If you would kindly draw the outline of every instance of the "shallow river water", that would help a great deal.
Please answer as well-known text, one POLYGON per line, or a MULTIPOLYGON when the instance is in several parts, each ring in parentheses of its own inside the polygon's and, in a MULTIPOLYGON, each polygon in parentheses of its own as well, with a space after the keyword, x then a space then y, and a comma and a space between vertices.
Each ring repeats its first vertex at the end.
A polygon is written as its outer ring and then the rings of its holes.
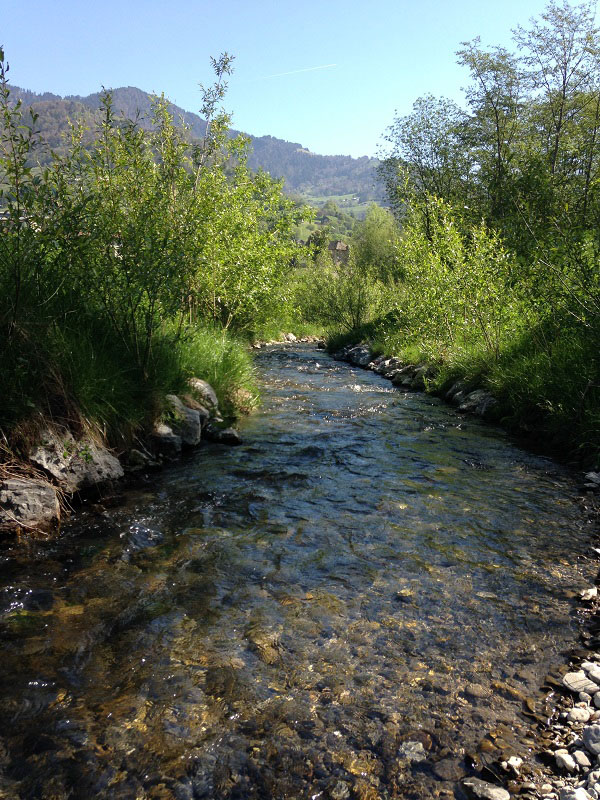
POLYGON ((78 513, 57 541, 9 543, 0 550, 0 798, 334 798, 452 797, 466 754, 509 749, 525 724, 520 712, 548 669, 576 641, 575 609, 564 593, 584 586, 590 569, 582 555, 589 546, 569 475, 552 463, 521 450, 495 428, 461 416, 430 396, 402 393, 375 374, 332 361, 326 354, 301 347, 270 347, 256 358, 265 396, 262 409, 242 424, 244 445, 235 449, 208 445, 131 493, 114 509, 97 505, 78 513))

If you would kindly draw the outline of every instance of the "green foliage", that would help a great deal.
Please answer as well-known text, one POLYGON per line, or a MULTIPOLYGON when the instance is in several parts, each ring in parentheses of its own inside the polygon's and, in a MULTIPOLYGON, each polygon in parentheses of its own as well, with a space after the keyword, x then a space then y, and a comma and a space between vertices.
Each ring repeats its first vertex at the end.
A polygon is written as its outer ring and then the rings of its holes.
POLYGON ((5 433, 38 409, 74 424, 78 413, 109 431, 116 439, 153 420, 165 392, 185 388, 185 378, 192 372, 215 382, 226 409, 233 413, 237 394, 245 406, 252 405, 252 374, 239 342, 222 331, 249 332, 265 322, 285 296, 286 278, 301 251, 292 233, 307 212, 282 195, 281 185, 264 173, 255 174, 247 167, 245 139, 228 136, 226 115, 218 109, 232 62, 227 54, 213 61, 216 83, 204 91, 204 111, 208 119, 202 143, 191 144, 187 129, 176 125, 165 97, 152 98, 149 126, 116 116, 110 92, 100 96, 102 115, 92 136, 80 122, 72 122, 70 140, 42 169, 33 166, 41 146, 34 113, 27 119, 19 102, 12 103, 4 60, 0 53, 0 342, 0 365, 7 388, 0 401, 0 425, 5 433))
POLYGON ((348 263, 333 264, 328 251, 321 251, 314 266, 306 268, 299 279, 296 291, 296 301, 305 320, 329 329, 339 329, 351 331, 361 326, 381 313, 385 305, 386 295, 385 286, 373 275, 363 268, 351 253, 348 263))
POLYGON ((466 91, 470 113, 460 111, 451 102, 428 97, 416 101, 412 115, 396 119, 387 134, 389 148, 380 170, 392 209, 403 228, 396 256, 401 278, 396 287, 394 319, 376 320, 373 338, 387 350, 411 361, 429 361, 438 364, 437 388, 459 377, 491 387, 506 420, 535 431, 557 446, 589 458, 600 451, 599 347, 600 343, 600 147, 600 34, 595 25, 593 4, 550 3, 539 19, 515 32, 516 55, 503 48, 483 49, 479 40, 462 43, 458 61, 470 71, 471 82, 466 91))

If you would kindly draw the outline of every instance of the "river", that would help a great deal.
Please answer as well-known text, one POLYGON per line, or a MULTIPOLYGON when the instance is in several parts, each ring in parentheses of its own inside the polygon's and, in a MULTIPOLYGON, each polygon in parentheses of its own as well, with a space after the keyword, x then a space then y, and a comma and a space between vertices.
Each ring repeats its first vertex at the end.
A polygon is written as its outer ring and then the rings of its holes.
POLYGON ((256 359, 264 397, 262 409, 241 423, 244 444, 234 449, 208 445, 131 492, 115 508, 96 504, 78 512, 56 540, 7 542, 0 551, 0 798, 70 798, 355 798, 452 797, 471 754, 481 759, 512 751, 529 734, 522 706, 577 638, 577 619, 569 592, 590 582, 589 542, 570 475, 556 464, 522 450, 497 428, 459 415, 433 397, 400 392, 378 375, 332 361, 325 353, 300 346, 265 348, 256 359))

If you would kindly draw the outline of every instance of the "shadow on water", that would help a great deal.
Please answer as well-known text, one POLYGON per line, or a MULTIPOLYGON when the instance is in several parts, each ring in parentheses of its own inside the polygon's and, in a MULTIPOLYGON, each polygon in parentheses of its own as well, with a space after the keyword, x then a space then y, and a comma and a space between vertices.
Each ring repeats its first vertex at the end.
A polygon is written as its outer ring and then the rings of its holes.
POLYGON ((244 446, 230 449, 208 445, 190 459, 164 472, 149 489, 130 493, 121 508, 80 513, 58 541, 8 545, 0 554, 0 633, 2 640, 0 727, 0 796, 30 798, 380 798, 450 796, 462 769, 461 755, 492 729, 506 748, 521 734, 520 702, 538 685, 545 670, 573 640, 575 621, 563 591, 583 585, 581 557, 587 547, 569 477, 553 464, 517 449, 497 430, 463 418, 430 397, 398 392, 376 375, 344 366, 308 349, 273 348, 257 359, 264 383, 265 408, 244 422, 244 446))

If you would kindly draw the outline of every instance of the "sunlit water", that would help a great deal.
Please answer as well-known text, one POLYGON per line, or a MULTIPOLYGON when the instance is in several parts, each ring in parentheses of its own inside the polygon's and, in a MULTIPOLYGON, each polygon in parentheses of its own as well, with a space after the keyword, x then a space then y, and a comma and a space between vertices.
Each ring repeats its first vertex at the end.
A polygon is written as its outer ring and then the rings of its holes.
POLYGON ((455 765, 492 729, 503 747, 511 730, 518 738, 523 697, 534 691, 547 669, 576 640, 574 611, 564 592, 585 585, 584 553, 588 544, 570 480, 556 465, 518 449, 496 429, 462 417, 433 398, 400 392, 376 375, 338 363, 311 349, 273 348, 257 357, 264 386, 264 406, 241 426, 245 444, 235 449, 208 445, 128 496, 123 506, 80 512, 58 541, 12 544, 0 552, 0 633, 2 640, 0 693, 0 798, 361 798, 432 797, 455 789, 433 772, 440 759, 455 765), (406 758, 408 741, 422 743, 420 763, 406 758))

